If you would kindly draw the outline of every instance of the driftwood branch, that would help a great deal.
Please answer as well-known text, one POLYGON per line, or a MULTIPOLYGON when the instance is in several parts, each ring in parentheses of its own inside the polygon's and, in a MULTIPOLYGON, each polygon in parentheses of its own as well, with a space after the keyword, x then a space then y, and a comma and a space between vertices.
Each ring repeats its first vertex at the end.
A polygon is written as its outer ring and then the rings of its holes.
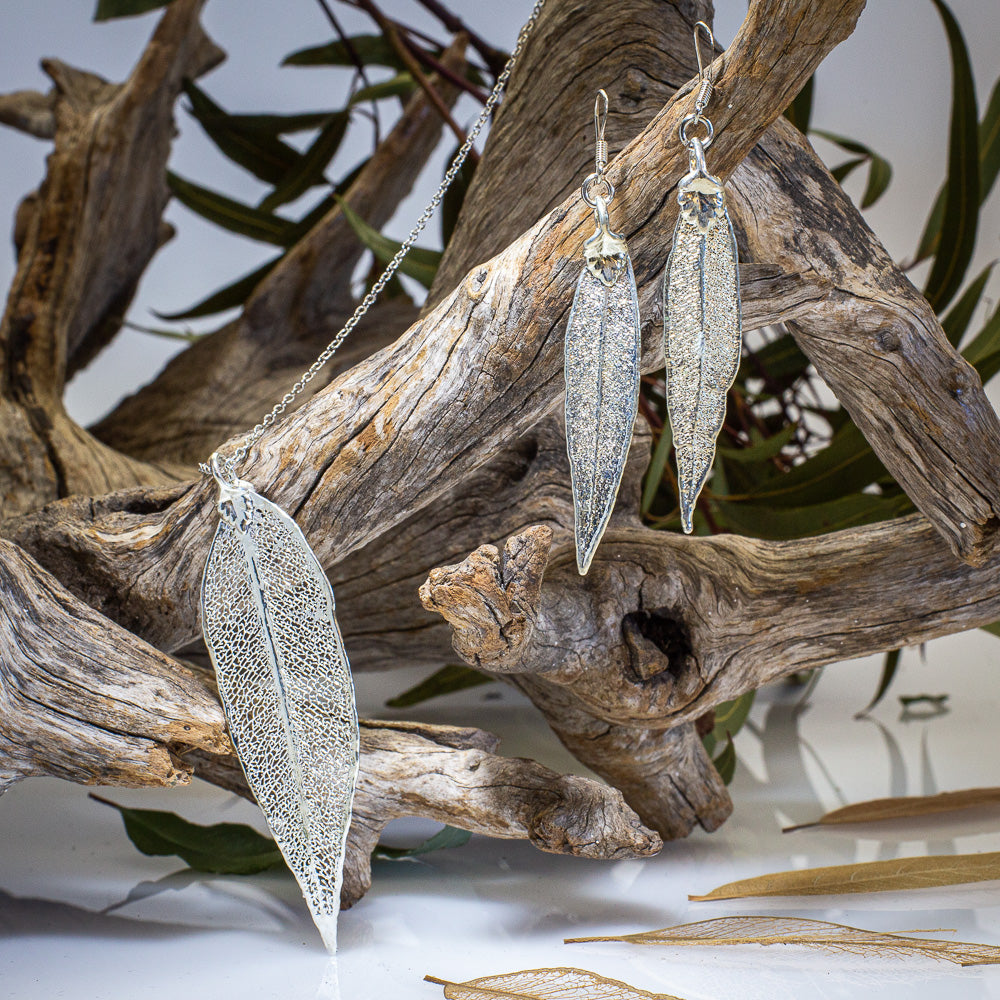
MULTIPOLYGON (((540 419, 560 397, 562 331, 578 266, 578 250, 591 225, 587 209, 576 198, 553 211, 494 260, 472 270, 465 282, 390 347, 354 367, 280 425, 250 454, 256 486, 295 515, 325 565, 330 566, 438 499, 540 419)), ((110 522, 91 504, 84 510, 72 500, 13 526, 14 536, 76 591, 163 648, 175 648, 195 636, 197 579, 215 519, 211 485, 204 482, 158 495, 154 512, 143 493, 116 497, 110 522), (49 530, 60 534, 60 549, 42 542, 49 530), (145 546, 137 551, 135 531, 141 533, 145 546)), ((762 50, 737 44, 723 71, 730 101, 757 125, 752 129, 733 129, 740 140, 718 154, 722 167, 743 157, 779 111, 789 89, 802 84, 825 52, 850 30, 861 5, 859 1, 833 13, 823 3, 791 5, 809 24, 795 35, 798 47, 791 55, 782 43, 762 50), (774 64, 761 83, 761 60, 774 64)), ((627 161, 635 168, 625 202, 639 229, 629 236, 637 271, 648 294, 664 258, 660 234, 669 230, 675 208, 668 189, 685 168, 684 150, 671 140, 688 103, 680 98, 666 107, 616 160, 616 181, 627 161), (659 176, 659 185, 639 187, 635 176, 659 176)), ((767 2, 753 8, 783 17, 787 5, 767 2)))
POLYGON ((992 458, 1000 448, 1000 425, 976 372, 950 345, 930 305, 899 270, 842 189, 802 137, 785 119, 779 119, 735 172, 732 185, 749 257, 767 260, 788 271, 811 266, 836 289, 819 307, 812 306, 789 325, 799 344, 843 404, 894 478, 961 558, 983 564, 994 552, 1000 513, 1000 468, 992 458), (766 206, 766 223, 757 208, 766 206))
MULTIPOLYGON (((161 216, 168 199, 165 170, 173 129, 172 108, 184 78, 200 76, 223 58, 197 21, 202 0, 177 0, 168 10, 128 81, 118 86, 52 59, 42 63, 55 86, 49 98, 55 140, 45 179, 35 197, 22 206, 17 225, 18 266, 0 326, 0 422, 5 430, 0 447, 0 496, 6 516, 71 493, 99 493, 125 485, 167 482, 178 470, 158 462, 135 462, 101 444, 76 426, 63 409, 62 394, 66 380, 114 336, 143 271, 164 238, 161 216)), ((50 124, 35 117, 36 131, 46 132, 50 124)))
POLYGON ((189 780, 190 773, 175 753, 179 743, 218 753, 228 746, 221 709, 213 692, 194 671, 140 641, 75 598, 18 547, 0 539, 0 791, 18 779, 33 775, 52 775, 80 782, 134 785, 173 785, 189 780))
MULTIPOLYGON (((226 439, 254 425, 308 367, 355 308, 350 282, 365 249, 337 204, 287 253, 253 292, 239 318, 176 356, 156 379, 123 402, 91 430, 101 441, 131 456, 146 460, 168 458, 194 467, 226 439)), ((443 122, 423 91, 410 99, 402 114, 344 196, 345 203, 373 227, 382 228, 408 193, 440 138, 443 122)), ((335 359, 300 398, 303 403, 340 374, 392 342, 416 320, 416 308, 405 298, 384 300, 367 316, 335 359)), ((443 65, 457 72, 464 67, 466 39, 461 35, 442 56, 443 65)), ((435 78, 435 91, 450 103, 458 97, 457 87, 435 78)))
MULTIPOLYGON (((187 782, 193 772, 245 795, 249 794, 231 747, 210 675, 150 648, 69 595, 59 583, 11 543, 0 541, 0 761, 0 791, 20 778, 44 773, 87 783, 135 785, 171 785, 187 782)), ((370 885, 370 854, 388 821, 408 815, 424 816, 497 837, 528 839, 542 850, 594 858, 635 857, 657 852, 660 839, 644 827, 616 790, 586 778, 560 775, 531 761, 496 756, 497 739, 478 730, 399 723, 362 724, 361 770, 349 849, 345 904, 353 903, 370 885)))
MULTIPOLYGON (((560 775, 532 761, 496 756, 498 738, 481 730, 411 723, 361 721, 361 762, 347 849, 342 905, 347 908, 363 896, 371 884, 371 855, 387 823, 403 816, 422 816, 475 832, 505 839, 527 839, 542 851, 604 860, 646 856, 656 853, 662 845, 658 835, 643 827, 617 791, 585 777, 560 775)), ((196 751, 188 755, 198 775, 246 797, 251 797, 237 760, 230 756, 215 756, 196 751)))
MULTIPOLYGON (((712 171, 729 178, 742 251, 745 329, 785 321, 924 515, 802 542, 683 538, 643 529, 635 517, 649 439, 640 425, 614 520, 586 581, 572 568, 572 512, 560 418, 562 335, 590 216, 575 192, 590 160, 589 115, 595 87, 607 83, 615 110, 608 127, 616 196, 641 290, 645 370, 660 367, 659 284, 675 212, 674 185, 688 165, 675 128, 691 107, 691 25, 710 5, 624 0, 616 17, 616 45, 607 46, 601 5, 551 0, 515 73, 424 314, 386 304, 345 368, 259 443, 248 465, 255 487, 294 514, 332 577, 352 662, 358 670, 461 657, 527 692, 567 747, 614 787, 497 756, 487 733, 366 722, 346 903, 368 887, 370 847, 389 818, 417 814, 591 858, 643 855, 698 824, 714 830, 732 807, 697 734, 696 721, 715 705, 778 675, 1000 619, 993 539, 1000 486, 985 457, 1000 452, 1000 427, 975 378, 942 336, 938 323, 802 139, 777 117, 829 50, 852 31, 863 1, 753 0, 744 28, 718 63, 712 171)), ((169 480, 257 418, 353 307, 346 279, 361 250, 336 209, 261 282, 240 319, 185 353, 95 430, 101 442, 69 424, 59 401, 64 375, 102 344, 160 238, 165 186, 147 178, 125 216, 136 269, 113 270, 119 251, 105 242, 99 296, 82 284, 85 240, 105 233, 101 201, 129 179, 127 163, 79 202, 82 161, 100 120, 114 120, 119 157, 150 142, 151 177, 162 174, 178 82, 219 58, 197 25, 197 0, 174 0, 125 89, 61 69, 51 103, 56 152, 43 188, 18 213, 19 272, 3 324, 1 417, 9 441, 0 455, 5 514, 0 580, 6 591, 0 641, 3 780, 44 772, 100 781, 183 781, 192 770, 228 787, 242 787, 208 677, 166 656, 196 638, 199 579, 216 517, 211 484, 169 480), (40 235, 58 219, 59 196, 78 209, 55 246, 66 284, 45 270, 40 235)), ((441 121, 419 94, 347 198, 375 226, 408 190, 410 166, 431 152, 441 121)), ((49 128, 45 101, 23 97, 6 120, 42 135, 49 128)), ((461 59, 462 39, 443 58, 461 59)))

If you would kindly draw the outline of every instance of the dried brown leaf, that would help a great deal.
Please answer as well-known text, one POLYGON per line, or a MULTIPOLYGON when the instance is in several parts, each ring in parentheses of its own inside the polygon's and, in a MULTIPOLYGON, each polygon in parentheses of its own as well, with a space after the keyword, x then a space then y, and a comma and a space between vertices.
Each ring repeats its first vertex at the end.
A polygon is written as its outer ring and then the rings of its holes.
POLYGON ((704 895, 689 895, 689 900, 700 901, 769 896, 797 896, 894 891, 943 886, 1000 879, 1000 852, 976 854, 926 856, 778 872, 725 884, 704 895))
POLYGON ((870 957, 922 957, 951 962, 960 966, 1000 964, 1000 946, 905 936, 901 934, 873 931, 812 919, 759 916, 735 916, 718 918, 635 934, 565 939, 567 943, 609 941, 645 945, 686 946, 705 946, 790 944, 870 957))
POLYGON ((912 796, 876 799, 849 805, 829 812, 814 822, 787 827, 782 831, 787 832, 819 826, 883 822, 901 819, 917 818, 931 815, 980 807, 1000 805, 1000 788, 977 788, 941 793, 928 796, 912 796))
POLYGON ((424 980, 444 986, 444 996, 450 1000, 679 1000, 673 996, 651 993, 582 969, 570 968, 550 968, 523 971, 484 977, 462 983, 454 983, 426 975, 424 980))

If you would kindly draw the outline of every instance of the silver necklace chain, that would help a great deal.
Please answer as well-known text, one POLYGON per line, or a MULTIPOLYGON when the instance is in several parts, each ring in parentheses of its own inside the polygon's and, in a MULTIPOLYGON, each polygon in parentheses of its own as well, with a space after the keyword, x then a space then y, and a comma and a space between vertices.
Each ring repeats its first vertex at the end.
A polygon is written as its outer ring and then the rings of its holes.
MULTIPOLYGON (((249 450, 277 420, 330 360, 371 307, 397 270, 440 204, 445 194, 461 169, 475 142, 499 101, 515 63, 537 21, 545 0, 536 0, 529 17, 522 28, 509 58, 475 123, 455 155, 440 185, 408 235, 377 280, 336 335, 290 389, 245 437, 235 452, 227 458, 216 453, 211 458, 231 475, 234 468, 247 454, 249 450)), ((206 475, 214 475, 211 463, 199 463, 199 469, 206 475)))

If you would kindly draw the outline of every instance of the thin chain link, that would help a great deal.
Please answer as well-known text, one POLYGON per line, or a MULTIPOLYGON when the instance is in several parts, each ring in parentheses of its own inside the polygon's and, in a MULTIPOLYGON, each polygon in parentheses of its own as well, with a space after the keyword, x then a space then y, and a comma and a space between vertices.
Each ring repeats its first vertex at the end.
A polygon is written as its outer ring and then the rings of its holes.
MULTIPOLYGON (((461 169, 476 140, 489 119, 501 96, 513 68, 544 5, 545 0, 536 0, 530 15, 521 30, 514 48, 479 116, 454 158, 439 187, 410 232, 375 283, 337 334, 282 398, 247 435, 234 453, 228 459, 218 455, 218 463, 229 473, 246 456, 249 450, 280 417, 333 356, 371 307, 397 270, 440 204, 445 194, 461 169)), ((205 475, 213 475, 210 463, 200 463, 199 468, 205 475)))

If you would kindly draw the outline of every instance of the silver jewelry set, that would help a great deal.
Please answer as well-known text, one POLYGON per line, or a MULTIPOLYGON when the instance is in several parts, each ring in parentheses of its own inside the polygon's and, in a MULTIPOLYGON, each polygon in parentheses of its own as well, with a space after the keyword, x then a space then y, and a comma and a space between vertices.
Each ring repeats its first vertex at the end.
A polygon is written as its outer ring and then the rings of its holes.
MULTIPOLYGON (((703 21, 693 29, 700 79, 694 110, 679 125, 679 139, 689 152, 689 172, 679 181, 677 195, 680 209, 665 270, 663 290, 663 316, 667 406, 677 461, 679 504, 683 531, 691 533, 696 502, 713 464, 717 438, 725 418, 726 396, 736 377, 742 345, 737 248, 721 182, 707 172, 705 152, 714 139, 714 128, 704 113, 714 89, 702 63, 697 33, 704 31, 714 47, 714 36, 703 21), (704 139, 693 134, 704 129, 704 139)), ((565 423, 574 499, 577 570, 586 574, 612 514, 630 446, 639 398, 640 319, 634 275, 625 238, 611 229, 608 209, 616 191, 606 175, 607 145, 604 136, 608 107, 607 94, 601 89, 595 102, 596 168, 582 183, 582 200, 595 211, 596 232, 584 244, 585 265, 579 279, 565 338, 565 423)))
MULTIPOLYGON (((334 953, 344 863, 359 756, 359 735, 352 676, 335 615, 334 596, 325 573, 294 520, 235 474, 235 467, 326 364, 387 284, 442 200, 494 108, 545 0, 537 0, 503 72, 437 191, 406 240, 347 323, 292 388, 227 458, 216 452, 200 469, 217 481, 219 520, 203 577, 201 603, 202 626, 232 739, 249 785, 288 864, 297 879, 327 948, 334 953)), ((607 95, 601 90, 595 109, 597 144, 595 171, 583 183, 583 199, 594 210, 596 232, 584 245, 585 265, 578 283, 566 334, 566 428, 574 497, 578 569, 585 574, 611 516, 638 411, 640 332, 636 285, 625 239, 611 228, 609 210, 615 191, 605 174, 607 95)), ((694 113, 681 123, 680 138, 689 150, 691 169, 677 189, 680 209, 664 285, 668 407, 677 451, 683 525, 689 532, 695 502, 711 466, 728 390, 734 379, 740 351, 739 293, 735 243, 720 183, 706 172, 704 151, 712 143, 712 125, 702 114, 712 92, 699 58, 700 87, 694 113), (688 137, 700 125, 706 138, 688 137)))

